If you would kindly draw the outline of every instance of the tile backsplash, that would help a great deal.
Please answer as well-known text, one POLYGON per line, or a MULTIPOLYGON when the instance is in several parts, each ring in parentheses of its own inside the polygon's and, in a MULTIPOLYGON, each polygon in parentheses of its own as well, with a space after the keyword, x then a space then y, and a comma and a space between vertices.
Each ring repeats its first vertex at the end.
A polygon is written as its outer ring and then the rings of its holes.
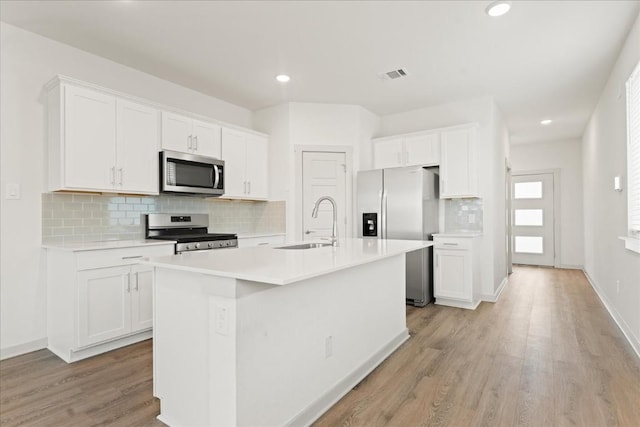
POLYGON ((43 243, 62 243, 119 239, 119 240, 143 238, 144 230, 142 215, 146 213, 209 213, 209 232, 231 232, 240 234, 265 233, 285 233, 285 201, 262 202, 227 200, 179 196, 139 196, 44 193, 42 197, 42 235, 43 243))
POLYGON ((483 210, 482 199, 474 198, 463 199, 449 199, 445 200, 445 232, 451 233, 464 232, 483 232, 483 210))

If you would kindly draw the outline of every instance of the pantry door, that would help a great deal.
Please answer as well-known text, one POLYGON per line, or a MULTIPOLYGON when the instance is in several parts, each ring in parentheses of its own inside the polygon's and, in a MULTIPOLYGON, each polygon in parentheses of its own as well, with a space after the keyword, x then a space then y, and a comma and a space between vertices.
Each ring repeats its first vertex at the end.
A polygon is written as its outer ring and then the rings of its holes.
POLYGON ((337 216, 338 234, 340 238, 346 237, 347 210, 346 193, 347 173, 346 152, 327 152, 305 151, 302 154, 302 183, 303 189, 302 202, 302 227, 304 240, 315 240, 332 235, 332 228, 333 210, 330 201, 323 201, 319 207, 317 218, 312 218, 312 213, 316 200, 322 196, 331 196, 337 203, 337 216))
POLYGON ((513 263, 542 266, 554 266, 555 251, 554 238, 555 229, 554 216, 554 173, 532 174, 513 174, 512 176, 512 211, 513 263))

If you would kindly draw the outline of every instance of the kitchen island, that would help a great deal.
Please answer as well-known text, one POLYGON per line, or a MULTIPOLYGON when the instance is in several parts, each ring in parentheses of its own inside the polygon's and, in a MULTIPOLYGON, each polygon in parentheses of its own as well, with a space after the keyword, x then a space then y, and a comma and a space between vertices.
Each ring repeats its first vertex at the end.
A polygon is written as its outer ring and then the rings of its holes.
POLYGON ((405 253, 431 246, 433 242, 421 241, 342 239, 338 247, 327 246, 308 249, 286 249, 265 246, 200 252, 153 258, 143 262, 155 266, 154 317, 154 394, 161 402, 160 420, 171 426, 257 426, 308 425, 356 385, 409 337, 405 317, 405 253))

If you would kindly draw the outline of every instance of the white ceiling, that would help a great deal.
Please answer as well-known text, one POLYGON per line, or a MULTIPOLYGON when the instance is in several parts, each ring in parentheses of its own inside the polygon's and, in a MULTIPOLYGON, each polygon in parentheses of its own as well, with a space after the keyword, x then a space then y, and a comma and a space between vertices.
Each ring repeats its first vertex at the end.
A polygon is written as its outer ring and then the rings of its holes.
POLYGON ((501 18, 490 18, 483 12, 489 1, 144 1, 1 1, 1 20, 252 110, 289 101, 357 104, 381 116, 472 97, 493 95, 502 112, 514 143, 551 140, 580 137, 630 29, 640 10, 640 1, 514 1, 511 12, 501 18), (412 74, 402 80, 382 81, 376 74, 403 66, 412 74), (273 80, 277 73, 291 74, 291 81, 285 86, 273 80), (543 128, 538 121, 546 117, 554 119, 554 124, 543 128))

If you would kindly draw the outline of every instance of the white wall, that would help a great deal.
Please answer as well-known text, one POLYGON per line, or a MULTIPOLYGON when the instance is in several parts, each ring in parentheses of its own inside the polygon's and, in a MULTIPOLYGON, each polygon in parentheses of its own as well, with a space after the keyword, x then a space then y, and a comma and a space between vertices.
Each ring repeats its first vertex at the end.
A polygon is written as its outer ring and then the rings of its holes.
POLYGON ((625 236, 627 232, 627 194, 624 190, 619 193, 613 190, 613 177, 620 174, 626 180, 626 104, 624 84, 640 59, 640 17, 638 17, 619 56, 586 129, 582 141, 584 201, 585 270, 597 291, 640 356, 640 255, 625 249, 622 241, 617 236, 625 236))
POLYGON ((483 200, 482 279, 482 298, 488 300, 493 299, 506 276, 506 258, 504 212, 504 160, 508 153, 508 137, 497 106, 491 96, 454 102, 381 117, 381 130, 376 137, 406 133, 474 122, 478 124, 477 138, 478 146, 478 162, 480 195, 483 200))
MULTIPOLYGON (((256 129, 270 134, 270 180, 278 188, 271 188, 270 198, 274 198, 286 200, 287 220, 287 239, 301 239, 301 221, 298 203, 299 196, 296 192, 298 178, 295 173, 296 167, 296 159, 294 150, 296 146, 335 146, 350 147, 352 154, 351 170, 353 175, 361 168, 361 158, 366 164, 371 165, 371 158, 370 140, 379 127, 379 118, 363 108, 355 105, 300 103, 295 102, 267 108, 255 112, 253 122, 256 129), (280 167, 273 167, 277 163, 280 167)), ((355 189, 352 188, 351 194, 355 194, 355 189)))
POLYGON ((583 195, 582 176, 582 143, 580 139, 571 140, 512 145, 510 158, 512 167, 512 173, 546 170, 551 169, 559 169, 560 185, 560 252, 559 265, 564 268, 583 268, 584 262, 583 195))
POLYGON ((251 124, 251 112, 247 110, 71 47, 0 22, 0 85, 2 92, 0 103, 0 154, 2 202, 0 210, 1 249, 0 274, 0 356, 6 356, 43 347, 46 343, 45 283, 41 248, 41 193, 45 192, 46 117, 44 85, 57 74, 63 74, 116 90, 248 128, 251 124), (5 200, 5 186, 8 182, 21 184, 22 196, 20 200, 5 200))

